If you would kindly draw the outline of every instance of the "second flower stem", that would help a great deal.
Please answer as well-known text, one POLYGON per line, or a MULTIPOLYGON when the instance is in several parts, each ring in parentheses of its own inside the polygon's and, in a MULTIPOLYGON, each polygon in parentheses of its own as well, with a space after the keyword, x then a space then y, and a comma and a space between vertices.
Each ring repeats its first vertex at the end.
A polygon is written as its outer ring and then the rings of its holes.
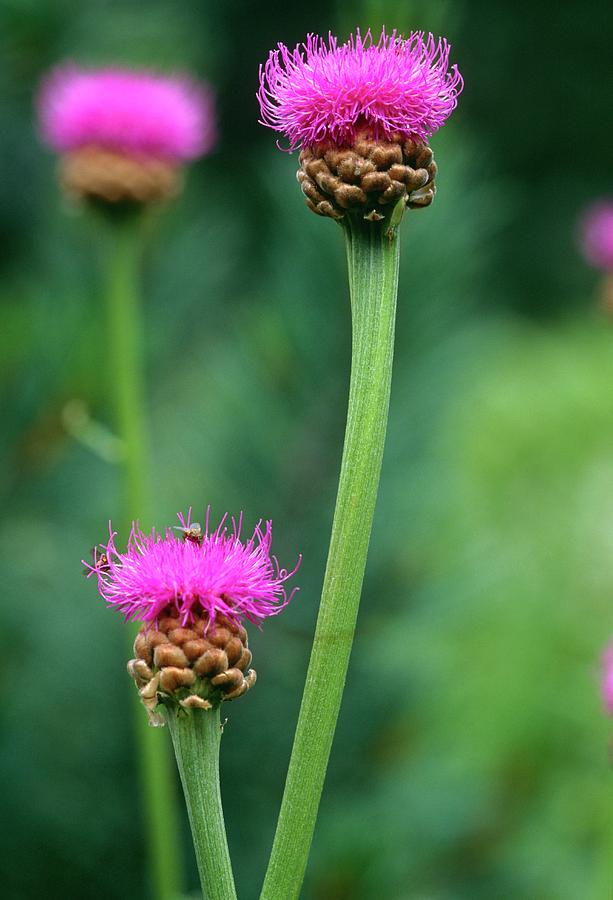
MULTIPOLYGON (((149 518, 149 444, 146 424, 139 281, 142 239, 140 214, 106 223, 109 241, 106 266, 108 271, 107 294, 109 325, 109 361, 108 374, 115 413, 115 427, 123 446, 122 469, 122 519, 128 531, 133 518, 149 518)), ((143 824, 146 837, 148 869, 151 873, 153 900, 177 900, 181 892, 181 849, 179 837, 179 813, 174 768, 167 736, 162 731, 149 728, 144 711, 137 694, 126 679, 133 698, 134 724, 143 807, 143 824)))
POLYGON ((318 620, 274 843, 260 900, 290 900, 299 896, 310 848, 349 663, 378 488, 387 423, 391 382, 399 256, 398 237, 388 221, 372 222, 347 214, 342 221, 346 239, 352 312, 352 365, 346 430, 337 498, 318 620))
POLYGON ((114 408, 115 427, 123 447, 122 516, 129 523, 135 517, 146 517, 150 515, 148 496, 149 470, 149 443, 145 407, 142 319, 140 304, 139 276, 142 251, 142 222, 139 214, 135 213, 129 219, 107 222, 108 242, 107 266, 108 270, 107 293, 109 324, 109 369, 108 374, 114 408))

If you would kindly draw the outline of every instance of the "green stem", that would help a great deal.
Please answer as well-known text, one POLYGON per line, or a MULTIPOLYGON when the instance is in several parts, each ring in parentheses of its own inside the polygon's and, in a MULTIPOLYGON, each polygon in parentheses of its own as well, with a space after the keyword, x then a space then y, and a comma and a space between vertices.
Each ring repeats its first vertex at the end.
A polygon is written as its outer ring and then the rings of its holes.
MULTIPOLYGON (((139 305, 139 268, 141 253, 141 217, 109 222, 110 247, 107 261, 108 271, 107 294, 109 325, 109 375, 115 411, 115 427, 122 444, 122 521, 124 529, 129 529, 132 519, 140 517, 141 521, 149 517, 149 466, 142 349, 142 329, 139 305)), ((178 799, 174 784, 175 774, 168 739, 162 731, 148 728, 145 714, 136 692, 132 688, 135 730, 148 861, 154 900, 177 900, 181 892, 181 854, 178 799)), ((130 629, 130 656, 134 631, 130 629)))
POLYGON ((372 222, 347 215, 343 221, 346 240, 352 311, 352 362, 347 421, 336 505, 318 620, 276 834, 260 900, 290 900, 299 896, 307 862, 350 657, 379 482, 388 413, 392 368, 399 253, 397 236, 388 221, 372 222))
POLYGON ((146 424, 141 315, 139 305, 139 271, 141 255, 141 241, 140 218, 114 222, 110 226, 111 245, 108 260, 108 284, 107 291, 109 322, 109 374, 112 386, 116 428, 123 447, 123 517, 127 523, 134 517, 147 518, 150 511, 144 507, 148 505, 149 461, 149 444, 146 424))
POLYGON ((222 730, 219 709, 184 711, 176 708, 166 708, 167 721, 169 725, 187 807, 203 894, 206 900, 237 900, 225 829, 219 781, 219 754, 222 730))

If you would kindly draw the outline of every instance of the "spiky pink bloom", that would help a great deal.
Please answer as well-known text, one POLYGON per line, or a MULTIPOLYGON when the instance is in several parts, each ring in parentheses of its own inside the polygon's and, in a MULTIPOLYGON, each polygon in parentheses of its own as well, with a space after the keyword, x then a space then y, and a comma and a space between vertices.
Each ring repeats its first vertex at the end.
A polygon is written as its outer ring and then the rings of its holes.
POLYGON ((395 31, 388 35, 383 30, 376 44, 369 30, 363 39, 359 30, 340 46, 336 37, 330 34, 327 40, 311 34, 291 52, 282 42, 271 52, 265 65, 260 67, 260 87, 257 95, 260 104, 262 124, 284 134, 291 150, 301 147, 310 147, 328 140, 339 146, 351 145, 359 131, 366 127, 374 139, 391 139, 396 136, 425 140, 441 127, 454 109, 463 86, 463 80, 456 66, 449 67, 450 45, 445 39, 414 31, 405 39, 395 31))
POLYGON ((112 68, 96 70, 85 70, 66 63, 51 71, 43 82, 38 98, 40 125, 43 138, 55 151, 64 152, 91 145, 132 155, 142 155, 176 162, 194 158, 212 149, 216 136, 213 99, 209 88, 180 76, 166 77, 147 72, 112 68))
POLYGON ((587 260, 592 266, 609 271, 613 271, 613 200, 604 199, 590 206, 581 221, 581 243, 584 255, 587 260))
POLYGON ((204 613, 212 624, 219 614, 239 623, 243 618, 259 625, 266 617, 278 614, 290 601, 296 588, 288 596, 283 584, 299 569, 301 557, 292 571, 280 568, 275 556, 271 555, 272 523, 258 524, 249 540, 241 541, 242 513, 237 522, 233 517, 231 530, 226 526, 227 513, 214 530, 210 531, 208 509, 204 528, 191 524, 191 508, 186 521, 179 513, 180 529, 166 529, 165 534, 142 532, 137 523, 133 524, 126 551, 121 553, 115 546, 116 532, 110 531, 109 541, 95 552, 93 565, 85 563, 90 575, 96 574, 100 593, 107 603, 124 614, 126 620, 153 621, 170 607, 185 626, 204 613))
POLYGON ((603 699, 605 707, 608 713, 613 715, 613 641, 604 652, 603 659, 603 673, 601 686, 603 699))

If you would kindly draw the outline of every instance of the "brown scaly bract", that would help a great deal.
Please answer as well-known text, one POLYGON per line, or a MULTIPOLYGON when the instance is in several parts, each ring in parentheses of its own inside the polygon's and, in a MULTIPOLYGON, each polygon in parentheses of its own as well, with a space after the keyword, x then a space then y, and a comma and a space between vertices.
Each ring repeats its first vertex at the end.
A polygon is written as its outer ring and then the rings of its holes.
POLYGON ((354 145, 347 149, 326 145, 301 150, 300 165, 297 177, 309 208, 319 215, 340 219, 350 210, 358 210, 365 218, 375 221, 383 218, 402 199, 409 208, 427 207, 432 201, 436 190, 434 182, 437 170, 430 147, 420 140, 375 141, 363 135, 358 137, 354 145))
POLYGON ((221 616, 217 617, 214 627, 206 627, 211 624, 205 616, 198 618, 188 627, 183 627, 176 616, 168 615, 160 618, 156 624, 146 624, 137 635, 134 645, 135 658, 128 663, 128 671, 138 687, 142 701, 148 712, 151 724, 162 725, 165 720, 155 711, 159 703, 175 704, 185 709, 195 708, 210 709, 224 701, 237 699, 249 690, 256 681, 256 671, 249 668, 252 659, 245 628, 221 616))

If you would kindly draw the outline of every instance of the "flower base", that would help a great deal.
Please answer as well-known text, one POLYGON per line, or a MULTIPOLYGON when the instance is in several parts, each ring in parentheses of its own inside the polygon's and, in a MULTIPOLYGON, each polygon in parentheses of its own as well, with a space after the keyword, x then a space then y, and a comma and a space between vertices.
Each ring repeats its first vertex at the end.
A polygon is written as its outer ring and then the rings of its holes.
POLYGON ((409 208, 426 207, 432 202, 436 190, 434 182, 437 170, 432 151, 425 142, 412 140, 376 141, 363 135, 358 137, 352 147, 342 148, 327 144, 301 150, 300 165, 297 177, 309 208, 315 213, 340 220, 348 210, 357 210, 363 213, 364 218, 376 221, 385 218, 402 198, 409 208))
POLYGON ((141 205, 171 199, 179 192, 181 184, 180 172, 175 164, 153 158, 132 156, 94 146, 86 146, 67 154, 60 160, 60 179, 65 191, 79 199, 99 201, 109 204, 128 204, 141 205))
POLYGON ((256 671, 248 668, 252 659, 245 628, 219 615, 212 626, 207 617, 196 618, 189 627, 182 627, 178 618, 169 613, 153 623, 148 623, 139 631, 134 644, 135 658, 128 663, 128 672, 135 682, 152 725, 164 725, 164 719, 156 710, 159 703, 190 709, 209 709, 219 706, 220 702, 236 699, 248 691, 256 681, 256 671))

